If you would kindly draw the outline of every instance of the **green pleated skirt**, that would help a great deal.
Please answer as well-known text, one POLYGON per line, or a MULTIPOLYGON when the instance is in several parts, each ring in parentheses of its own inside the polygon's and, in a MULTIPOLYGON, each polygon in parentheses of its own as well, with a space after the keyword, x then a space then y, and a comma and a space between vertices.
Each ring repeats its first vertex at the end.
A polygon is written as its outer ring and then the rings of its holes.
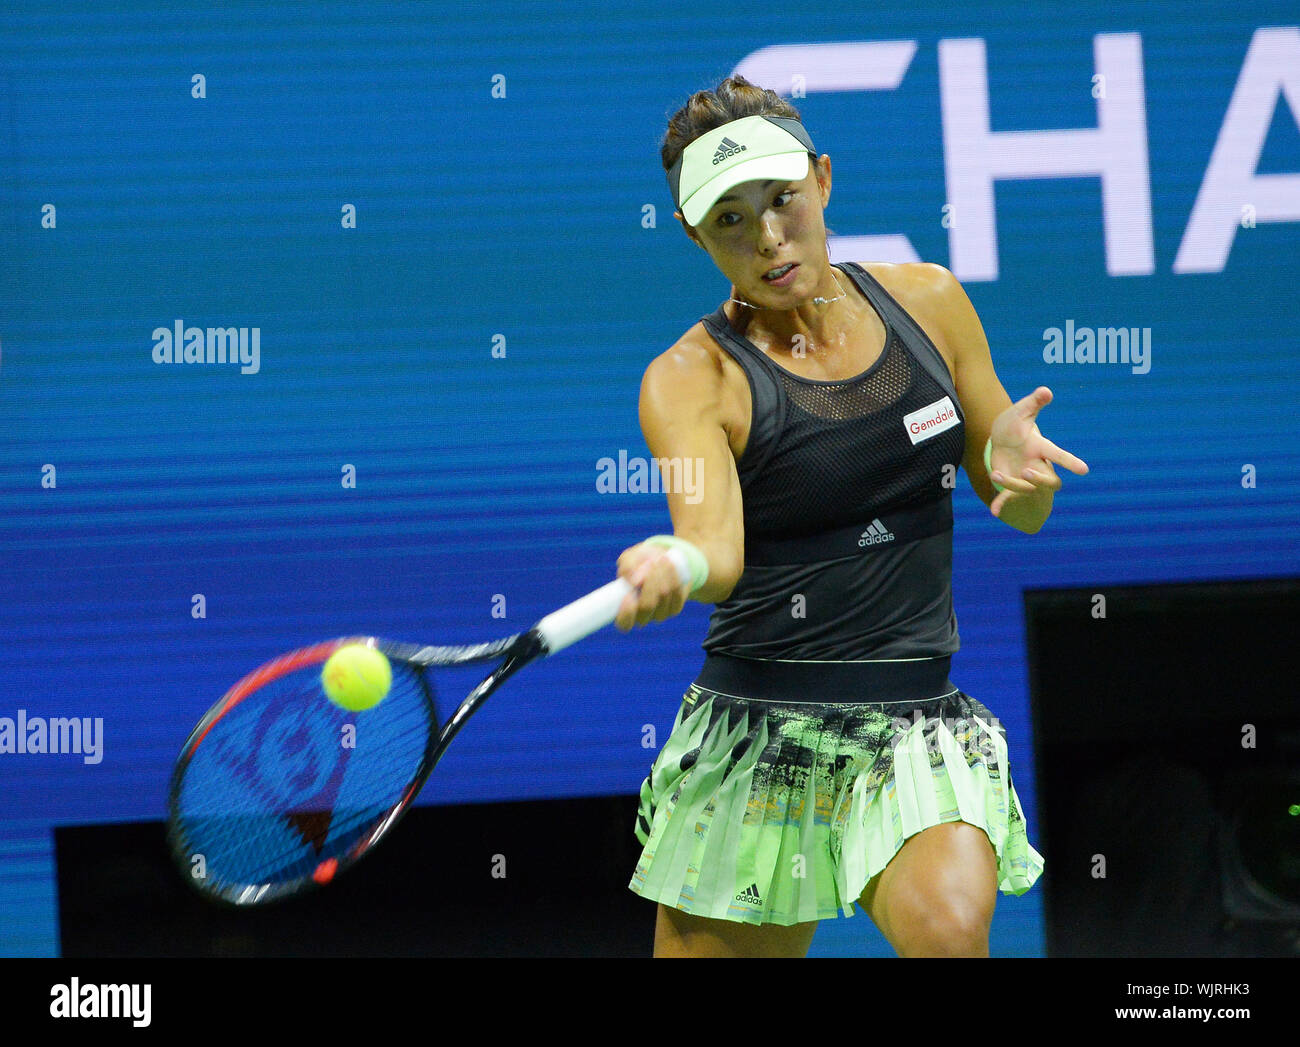
POLYGON ((965 821, 984 830, 996 851, 1000 892, 1018 895, 1027 892, 1043 871, 1043 859, 1029 844, 1026 824, 1012 783, 1004 731, 988 709, 959 690, 930 699, 875 703, 810 703, 746 699, 714 691, 696 682, 685 693, 671 733, 643 783, 635 833, 644 847, 629 886, 638 895, 695 915, 753 924, 792 924, 853 915, 855 900, 912 835, 941 822, 965 821))

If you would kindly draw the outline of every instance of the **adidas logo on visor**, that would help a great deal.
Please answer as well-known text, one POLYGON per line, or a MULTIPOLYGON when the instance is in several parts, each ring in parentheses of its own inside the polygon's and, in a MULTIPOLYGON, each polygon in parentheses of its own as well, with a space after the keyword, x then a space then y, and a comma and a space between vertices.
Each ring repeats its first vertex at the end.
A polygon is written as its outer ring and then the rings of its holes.
POLYGON ((743 145, 739 145, 725 136, 720 143, 718 148, 714 155, 712 162, 714 166, 723 162, 740 151, 744 151, 748 148, 743 145))

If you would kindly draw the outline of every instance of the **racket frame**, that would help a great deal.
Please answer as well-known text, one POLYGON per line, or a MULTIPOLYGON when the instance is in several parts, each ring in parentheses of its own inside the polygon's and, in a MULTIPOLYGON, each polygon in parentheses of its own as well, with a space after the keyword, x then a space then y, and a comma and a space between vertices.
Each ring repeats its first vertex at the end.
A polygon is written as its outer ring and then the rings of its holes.
POLYGON ((472 715, 505 680, 547 652, 536 628, 523 633, 487 643, 461 646, 418 645, 365 636, 342 637, 287 652, 245 675, 202 717, 185 742, 171 776, 168 799, 167 838, 169 850, 187 882, 205 898, 235 907, 269 904, 323 887, 366 855, 397 825, 423 788, 453 738, 472 715), (179 804, 186 771, 203 740, 222 718, 274 681, 291 672, 325 662, 340 647, 361 643, 379 650, 392 661, 412 666, 426 712, 426 744, 419 764, 398 800, 343 854, 322 860, 310 874, 291 881, 256 884, 214 884, 206 877, 193 876, 192 863, 196 852, 187 845, 179 804), (432 688, 424 671, 436 667, 462 667, 500 659, 501 663, 473 689, 441 728, 432 688))
MULTIPOLYGON (((525 632, 486 643, 455 646, 418 645, 384 640, 373 636, 342 637, 290 651, 248 673, 205 713, 188 737, 175 764, 168 789, 167 845, 185 880, 205 898, 234 907, 269 904, 309 892, 327 884, 367 854, 393 829, 410 807, 451 742, 475 711, 510 677, 529 664, 557 652, 613 622, 624 598, 633 590, 631 584, 620 577, 548 615, 525 632), (376 648, 392 660, 415 667, 425 705, 427 732, 422 760, 397 802, 343 855, 322 860, 310 875, 282 883, 215 886, 192 874, 193 851, 187 847, 178 808, 186 770, 203 739, 224 716, 269 683, 293 671, 323 662, 342 646, 360 643, 376 648), (469 666, 500 659, 500 664, 474 688, 440 727, 433 691, 424 671, 430 668, 469 666)), ((692 575, 684 556, 674 548, 661 553, 672 563, 683 585, 692 575)))

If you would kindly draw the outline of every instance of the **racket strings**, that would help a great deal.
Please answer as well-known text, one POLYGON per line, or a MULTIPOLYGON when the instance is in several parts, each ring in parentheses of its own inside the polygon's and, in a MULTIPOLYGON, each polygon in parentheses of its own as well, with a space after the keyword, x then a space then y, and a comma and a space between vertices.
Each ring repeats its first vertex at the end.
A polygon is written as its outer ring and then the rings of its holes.
POLYGON ((214 724, 191 757, 176 797, 176 825, 183 851, 191 856, 190 873, 208 890, 231 897, 250 887, 283 885, 306 879, 325 861, 343 859, 383 821, 421 774, 436 718, 430 707, 431 685, 409 666, 394 660, 391 690, 380 704, 355 714, 333 705, 321 690, 318 664, 287 673, 256 690, 214 724))

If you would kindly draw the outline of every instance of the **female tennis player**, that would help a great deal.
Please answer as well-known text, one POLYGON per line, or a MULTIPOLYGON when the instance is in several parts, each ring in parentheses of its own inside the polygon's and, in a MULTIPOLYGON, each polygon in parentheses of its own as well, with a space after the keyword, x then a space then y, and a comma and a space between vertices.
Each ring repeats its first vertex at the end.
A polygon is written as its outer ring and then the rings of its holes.
POLYGON ((687 598, 714 605, 701 673, 684 694, 674 726, 643 784, 636 835, 644 847, 629 888, 658 904, 655 956, 805 956, 819 920, 852 914, 857 900, 900 956, 985 956, 997 894, 1027 892, 1043 870, 1013 788, 1004 731, 990 711, 947 679, 959 638, 951 597, 952 491, 958 465, 996 518, 1029 535, 1043 527, 1061 483, 1052 463, 1083 475, 1088 466, 1041 435, 1034 420, 1053 397, 1043 386, 1013 405, 994 371, 982 326, 958 281, 937 264, 830 263, 824 215, 831 191, 831 160, 817 152, 795 109, 774 93, 732 76, 712 91, 697 92, 670 120, 661 156, 682 226, 731 284, 729 299, 648 365, 640 389, 640 421, 654 457, 694 461, 703 478, 695 499, 667 490, 674 535, 652 537, 622 552, 617 572, 640 590, 622 604, 615 624, 623 631, 678 614, 687 598), (673 544, 687 552, 695 576, 683 586, 662 553, 673 544))

